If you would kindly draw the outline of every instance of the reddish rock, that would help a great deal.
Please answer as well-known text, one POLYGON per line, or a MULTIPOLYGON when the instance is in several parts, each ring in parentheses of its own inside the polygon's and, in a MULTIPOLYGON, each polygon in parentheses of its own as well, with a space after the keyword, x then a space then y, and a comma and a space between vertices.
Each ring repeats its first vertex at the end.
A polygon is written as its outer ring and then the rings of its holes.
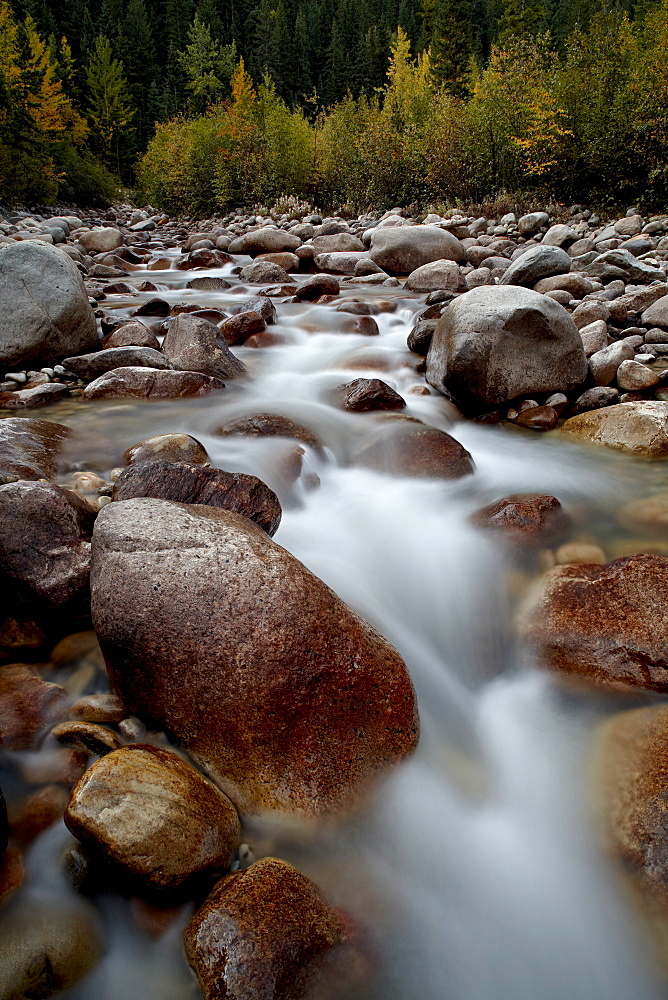
POLYGON ((668 559, 660 556, 644 554, 620 559, 606 565, 569 565, 556 567, 547 573, 538 592, 525 610, 523 617, 523 631, 532 646, 541 665, 599 687, 624 691, 638 688, 668 693, 668 632, 667 628, 668 586, 668 559))
POLYGON ((47 483, 20 481, 0 487, 0 576, 11 588, 18 588, 21 594, 31 599, 36 599, 52 610, 87 604, 90 556, 90 540, 96 513, 88 503, 75 492, 47 483))
POLYGON ((218 378, 192 371, 176 370, 172 371, 130 367, 116 369, 101 376, 87 386, 83 394, 86 399, 99 399, 132 397, 145 399, 166 398, 201 397, 225 388, 224 383, 218 378))
POLYGON ((83 696, 73 703, 70 709, 70 719, 92 723, 112 723, 116 724, 122 721, 128 714, 124 704, 118 696, 110 693, 83 696))
POLYGON ((214 428, 211 433, 218 436, 240 435, 258 437, 280 437, 293 438, 311 447, 318 452, 322 452, 323 446, 319 437, 308 428, 280 415, 272 414, 256 414, 236 420, 231 423, 214 428))
MULTIPOLYGON (((148 300, 144 303, 134 312, 133 316, 152 316, 165 317, 169 315, 171 307, 169 303, 165 300, 156 297, 148 300)), ((156 286, 151 286, 151 290, 155 287, 156 286)))
POLYGON ((346 942, 347 930, 341 914, 326 904, 315 884, 286 862, 275 858, 263 858, 244 871, 227 876, 220 881, 186 927, 184 938, 187 957, 197 976, 205 1000, 303 1000, 314 995, 313 989, 324 970, 324 963, 330 952, 346 942))
POLYGON ((25 874, 22 855, 18 848, 10 847, 0 857, 0 903, 4 903, 14 892, 22 886, 25 874))
POLYGON ((379 335, 379 329, 376 320, 370 316, 359 316, 344 320, 341 326, 342 331, 346 333, 356 334, 366 336, 375 336, 379 335))
POLYGON ((0 855, 6 850, 8 843, 8 835, 9 831, 6 804, 2 790, 0 787, 0 855))
POLYGON ((173 889, 202 873, 221 873, 229 869, 238 845, 240 829, 237 813, 228 798, 189 764, 172 751, 152 745, 132 744, 109 753, 91 765, 74 788, 65 815, 66 826, 77 838, 102 854, 144 885, 159 889, 173 889))
POLYGON ((232 262, 233 258, 228 254, 222 251, 214 249, 200 249, 191 252, 177 261, 176 266, 177 270, 190 270, 200 268, 212 268, 221 267, 232 262))
POLYGON ((9 750, 23 750, 31 747, 40 733, 48 726, 62 719, 67 713, 67 694, 62 687, 42 680, 34 669, 18 664, 0 668, 0 747, 9 750))
POLYGON ((503 533, 505 538, 519 546, 532 546, 538 544, 548 544, 562 536, 570 527, 570 519, 566 514, 557 498, 549 495, 527 494, 519 494, 502 498, 476 512, 472 519, 475 524, 483 528, 503 533))
POLYGON ((336 388, 335 397, 338 403, 343 409, 354 412, 364 412, 372 410, 396 410, 405 408, 406 402, 397 392, 380 379, 367 379, 359 378, 336 388))
POLYGON ((78 721, 70 721, 61 723, 54 727, 51 735, 62 745, 82 752, 87 755, 102 756, 121 747, 121 740, 114 731, 104 726, 78 721))
POLYGON ((356 616, 329 588, 248 519, 218 508, 174 504, 163 500, 137 499, 107 505, 98 516, 94 541, 93 576, 93 618, 112 682, 132 713, 169 732, 210 773, 240 809, 249 813, 273 810, 315 815, 350 804, 375 776, 410 753, 416 744, 418 723, 413 688, 400 656, 375 630, 356 616))
POLYGON ((310 300, 314 300, 325 294, 337 296, 340 292, 340 282, 335 276, 328 274, 314 274, 301 283, 295 292, 295 297, 297 301, 310 300))
POLYGON ((145 347, 129 346, 125 347, 107 348, 97 352, 65 359, 63 363, 67 370, 83 379, 92 380, 109 371, 123 367, 144 367, 165 370, 171 369, 171 364, 159 350, 145 347))
POLYGON ((518 414, 514 422, 518 425, 534 430, 545 431, 552 430, 557 426, 559 418, 558 413, 550 406, 544 405, 528 407, 518 414))
POLYGON ((153 331, 137 320, 121 324, 104 338, 100 346, 104 349, 132 346, 143 347, 159 350, 160 346, 159 342, 153 331))
POLYGON ((280 503, 274 492, 264 483, 254 476, 181 463, 170 463, 162 461, 152 461, 132 465, 124 471, 113 486, 112 501, 122 501, 138 497, 152 497, 187 504, 209 505, 234 511, 252 520, 272 537, 280 523, 282 511, 280 503))
POLYGON ((45 381, 44 383, 28 387, 22 390, 0 393, 0 409, 31 409, 44 407, 60 400, 68 395, 69 389, 66 384, 45 381))
POLYGON ((353 465, 387 473, 403 476, 415 476, 444 479, 457 479, 474 472, 474 464, 468 451, 450 435, 433 427, 427 426, 418 421, 401 419, 382 423, 366 437, 365 442, 353 458, 353 465))
POLYGON ((244 375, 246 370, 242 362, 231 353, 218 327, 206 320, 183 313, 171 322, 163 343, 163 352, 174 367, 184 371, 200 372, 216 378, 234 378, 244 375))
POLYGON ((210 459, 203 445, 196 439, 189 435, 181 433, 159 435, 146 439, 128 448, 123 455, 123 460, 129 464, 158 460, 168 462, 180 462, 204 466, 210 464, 210 459))
POLYGON ((219 327, 220 332, 228 345, 237 345, 242 344, 252 335, 264 331, 266 327, 265 321, 259 313, 254 310, 249 310, 238 313, 221 323, 219 327))
POLYGON ((51 784, 43 787, 30 795, 23 801, 18 810, 12 813, 11 820, 11 832, 13 840, 23 847, 26 846, 63 816, 69 797, 67 790, 61 785, 51 784))

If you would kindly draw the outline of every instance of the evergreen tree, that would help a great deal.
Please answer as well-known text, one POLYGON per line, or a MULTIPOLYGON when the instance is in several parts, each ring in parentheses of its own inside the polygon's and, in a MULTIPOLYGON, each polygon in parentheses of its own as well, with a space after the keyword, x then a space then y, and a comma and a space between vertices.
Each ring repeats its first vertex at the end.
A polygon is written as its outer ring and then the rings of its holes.
POLYGON ((88 116, 98 141, 100 150, 108 163, 113 163, 119 173, 121 168, 120 153, 120 139, 127 131, 133 112, 123 73, 123 65, 120 60, 114 59, 110 42, 105 36, 100 35, 96 40, 94 48, 89 58, 86 69, 86 76, 88 87, 88 116))
POLYGON ((437 0, 434 10, 432 43, 430 50, 431 78, 436 85, 445 89, 457 97, 466 97, 470 94, 468 79, 472 50, 472 28, 470 20, 470 0, 437 0))
POLYGON ((192 104, 195 111, 202 112, 210 101, 219 96, 230 79, 235 68, 236 56, 236 47, 233 42, 230 46, 222 46, 213 39, 208 25, 202 22, 197 13, 188 33, 188 44, 178 57, 187 79, 187 86, 192 95, 192 104))
POLYGON ((542 0, 503 0, 503 13, 499 22, 499 40, 503 45, 510 37, 525 38, 541 34, 544 29, 546 14, 542 0))

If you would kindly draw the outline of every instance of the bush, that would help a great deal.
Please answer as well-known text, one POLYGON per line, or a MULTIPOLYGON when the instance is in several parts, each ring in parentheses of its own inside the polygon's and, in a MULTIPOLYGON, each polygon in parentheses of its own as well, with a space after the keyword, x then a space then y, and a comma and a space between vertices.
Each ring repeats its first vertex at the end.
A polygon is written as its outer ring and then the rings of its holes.
POLYGON ((68 143, 64 143, 54 149, 54 165, 58 176, 57 196, 61 200, 82 206, 99 207, 107 206, 117 198, 119 193, 119 183, 102 163, 89 153, 80 151, 68 143))

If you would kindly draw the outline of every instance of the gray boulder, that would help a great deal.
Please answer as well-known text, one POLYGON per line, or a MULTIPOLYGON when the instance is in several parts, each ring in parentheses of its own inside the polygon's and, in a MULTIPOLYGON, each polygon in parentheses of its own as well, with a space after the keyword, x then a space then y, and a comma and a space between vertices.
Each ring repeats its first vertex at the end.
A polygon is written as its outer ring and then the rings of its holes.
POLYGON ((244 375, 246 370, 242 362, 231 353, 218 327, 202 318, 185 313, 177 316, 170 324, 168 332, 163 343, 163 353, 175 369, 201 373, 217 378, 232 378, 244 375))
POLYGON ((444 259, 460 262, 466 262, 466 251, 460 241, 450 233, 438 227, 421 225, 413 226, 382 227, 374 230, 371 239, 370 258, 386 271, 401 274, 408 274, 425 264, 444 259))
POLYGON ((514 260, 499 280, 500 284, 532 287, 539 279, 565 274, 570 271, 572 261, 568 254, 559 247, 542 244, 531 248, 514 260))
POLYGON ((0 249, 0 367, 4 370, 49 364, 60 361, 64 356, 94 350, 98 343, 96 324, 81 275, 71 258, 54 247, 43 243, 24 241, 0 249))
POLYGON ((427 359, 427 381, 435 388, 457 401, 481 409, 537 392, 569 391, 582 382, 587 375, 587 364, 580 334, 566 310, 551 298, 520 286, 479 286, 455 299, 444 312, 436 327, 427 359))

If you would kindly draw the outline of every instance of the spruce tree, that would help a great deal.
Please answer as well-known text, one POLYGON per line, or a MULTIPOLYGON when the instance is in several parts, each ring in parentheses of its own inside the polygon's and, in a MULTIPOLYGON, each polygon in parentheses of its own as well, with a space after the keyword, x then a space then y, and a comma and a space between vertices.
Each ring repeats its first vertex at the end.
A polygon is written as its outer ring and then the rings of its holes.
POLYGON ((107 163, 115 167, 119 175, 121 170, 121 138, 127 130, 133 115, 133 111, 124 76, 122 62, 114 58, 109 40, 105 36, 99 35, 86 66, 86 76, 88 87, 88 117, 94 130, 93 134, 107 163))
POLYGON ((457 97, 465 97, 469 95, 468 77, 472 51, 472 27, 470 19, 470 0, 437 0, 434 10, 432 43, 430 50, 431 77, 436 86, 442 87, 457 97))

